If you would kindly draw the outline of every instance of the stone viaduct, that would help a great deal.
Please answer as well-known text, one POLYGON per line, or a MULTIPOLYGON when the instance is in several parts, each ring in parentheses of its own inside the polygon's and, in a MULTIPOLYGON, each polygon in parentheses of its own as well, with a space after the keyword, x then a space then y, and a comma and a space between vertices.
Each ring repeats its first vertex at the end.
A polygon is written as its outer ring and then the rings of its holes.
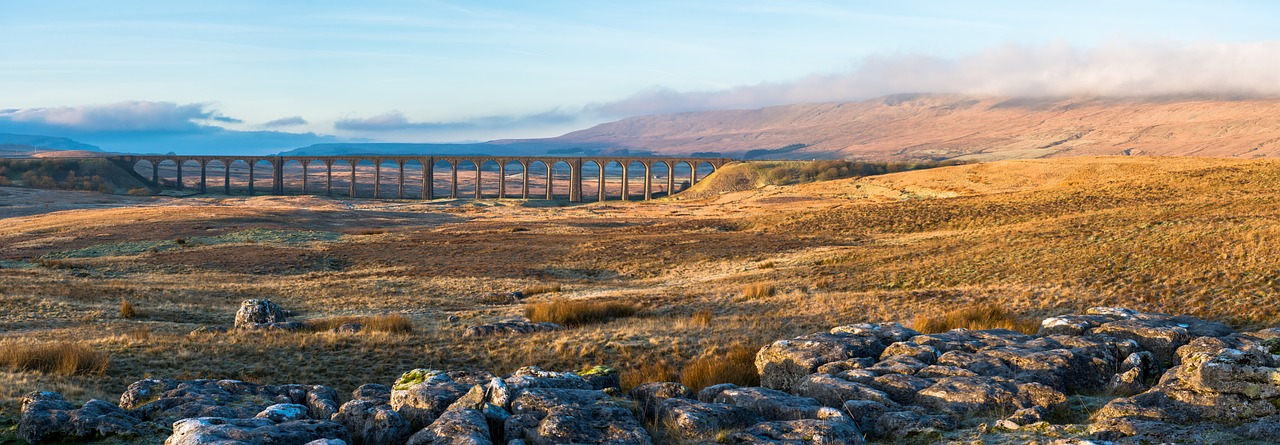
POLYGON ((628 200, 631 195, 628 185, 633 175, 644 175, 643 200, 652 199, 654 167, 665 167, 668 194, 676 191, 676 168, 688 167, 688 184, 692 185, 733 160, 726 158, 606 157, 503 157, 481 156, 389 156, 385 155, 321 156, 195 156, 173 155, 128 155, 109 158, 133 172, 145 172, 149 163, 151 184, 161 186, 160 165, 171 162, 176 168, 176 189, 183 190, 184 165, 190 169, 188 174, 194 174, 197 166, 199 171, 199 192, 205 192, 208 185, 210 167, 220 167, 223 192, 230 195, 232 191, 231 173, 234 167, 240 167, 248 171, 248 194, 254 195, 255 171, 265 163, 271 170, 272 185, 270 195, 286 195, 286 177, 291 174, 300 175, 303 194, 308 188, 309 169, 318 168, 324 171, 324 195, 334 195, 334 167, 346 164, 350 172, 348 197, 357 197, 357 167, 370 163, 373 168, 374 197, 381 197, 384 166, 398 170, 396 196, 405 199, 405 166, 416 163, 422 170, 422 200, 436 199, 435 184, 437 168, 448 169, 449 198, 459 198, 459 166, 470 162, 475 168, 475 200, 484 198, 481 184, 484 167, 496 163, 498 178, 498 198, 508 198, 508 166, 519 166, 521 173, 520 198, 529 199, 530 178, 543 175, 546 186, 545 199, 555 199, 553 183, 556 171, 568 170, 569 201, 583 202, 584 166, 593 165, 598 174, 597 187, 599 202, 608 199, 605 178, 606 169, 621 170, 621 200, 628 200), (294 163, 300 167, 301 173, 287 171, 285 167, 294 163), (543 165, 536 171, 530 171, 537 164, 543 165), (705 173, 699 178, 700 168, 705 173))

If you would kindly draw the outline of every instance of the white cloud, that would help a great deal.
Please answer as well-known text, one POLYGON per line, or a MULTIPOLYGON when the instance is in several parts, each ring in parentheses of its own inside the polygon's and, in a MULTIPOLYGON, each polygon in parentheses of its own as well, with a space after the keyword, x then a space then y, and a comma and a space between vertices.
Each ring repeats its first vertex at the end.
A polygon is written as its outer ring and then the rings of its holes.
POLYGON ((14 109, 0 111, 0 119, 16 123, 33 124, 79 131, 112 132, 137 132, 189 131, 214 122, 223 123, 239 123, 240 120, 224 116, 212 109, 206 104, 178 104, 170 102, 127 101, 110 104, 63 107, 14 109))
POLYGON ((1137 96, 1208 95, 1280 96, 1280 41, 1207 44, 1167 44, 1114 41, 1095 48, 1081 49, 1062 44, 1038 46, 1005 45, 955 59, 908 54, 875 56, 864 60, 849 72, 813 75, 792 82, 764 83, 717 91, 683 92, 660 88, 642 92, 623 100, 590 106, 589 110, 610 117, 717 109, 752 108, 779 104, 860 100, 897 93, 951 93, 981 95, 1038 97, 1087 95, 1125 97, 1137 96))

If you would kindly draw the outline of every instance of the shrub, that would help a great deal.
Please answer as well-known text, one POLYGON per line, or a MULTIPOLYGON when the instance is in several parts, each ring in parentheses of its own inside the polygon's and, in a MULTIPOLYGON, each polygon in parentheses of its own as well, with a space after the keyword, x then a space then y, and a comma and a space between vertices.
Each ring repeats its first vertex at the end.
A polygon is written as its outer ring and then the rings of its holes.
POLYGON ((931 317, 923 315, 916 315, 913 325, 914 329, 924 334, 939 333, 958 328, 974 330, 1004 328, 1028 334, 1035 334, 1038 330, 1040 325, 1038 321, 1016 316, 999 305, 991 304, 985 304, 957 309, 947 312, 940 316, 931 317))
POLYGON ((122 299, 120 308, 120 312, 121 318, 126 319, 131 319, 137 317, 138 313, 135 307, 128 301, 122 299))
POLYGON ((127 194, 134 196, 149 196, 154 194, 150 189, 143 187, 133 188, 128 190, 127 194))
POLYGON ((346 324, 359 324, 366 331, 384 332, 394 334, 412 334, 415 330, 415 326, 406 316, 395 314, 387 315, 343 316, 326 317, 308 320, 304 322, 308 330, 317 332, 322 331, 329 331, 346 324))
POLYGON ((775 262, 771 261, 766 261, 759 264, 758 264, 757 268, 760 269, 772 269, 776 267, 776 266, 775 262))
POLYGON ((776 288, 774 285, 762 283, 753 283, 745 286, 741 298, 744 300, 750 300, 771 297, 776 294, 776 288))
POLYGON ((634 314, 638 309, 635 305, 619 302, 602 302, 558 299, 548 302, 528 304, 525 308, 524 313, 526 317, 535 322, 552 322, 567 326, 578 326, 593 323, 605 322, 614 318, 626 317, 634 314))
POLYGON ((732 383, 741 386, 758 386, 760 382, 759 376, 755 363, 756 353, 760 348, 741 344, 731 347, 726 354, 708 355, 695 359, 689 363, 681 373, 681 383, 695 391, 699 391, 709 386, 722 383, 732 383))
POLYGON ((624 370, 620 376, 622 390, 628 391, 645 383, 656 382, 674 382, 680 379, 677 370, 665 361, 659 361, 657 362, 648 362, 641 365, 633 370, 624 370))
POLYGON ((17 371, 34 371, 65 376, 78 375, 101 375, 105 373, 110 363, 110 356, 86 345, 67 341, 52 343, 33 343, 13 341, 2 341, 0 345, 0 366, 6 366, 17 371))

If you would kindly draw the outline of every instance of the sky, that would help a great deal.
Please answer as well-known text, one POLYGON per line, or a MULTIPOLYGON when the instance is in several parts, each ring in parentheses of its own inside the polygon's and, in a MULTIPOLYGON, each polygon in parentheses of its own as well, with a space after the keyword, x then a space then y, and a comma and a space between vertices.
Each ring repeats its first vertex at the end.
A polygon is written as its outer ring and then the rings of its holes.
POLYGON ((337 141, 446 142, 553 136, 628 116, 799 103, 859 100, 891 94, 916 92, 1034 96, 1134 96, 1179 94, 1280 95, 1280 27, 1273 26, 1280 4, 1261 1, 1104 1, 1042 2, 1010 1, 469 1, 139 1, 0 1, 0 132, 62 136, 120 151, 259 152, 337 141))

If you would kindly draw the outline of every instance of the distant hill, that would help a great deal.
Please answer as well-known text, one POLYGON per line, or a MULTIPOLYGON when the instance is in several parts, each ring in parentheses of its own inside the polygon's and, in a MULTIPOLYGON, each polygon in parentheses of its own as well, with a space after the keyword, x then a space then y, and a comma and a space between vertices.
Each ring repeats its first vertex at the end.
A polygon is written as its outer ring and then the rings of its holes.
POLYGON ((102 152, 100 148, 96 146, 82 143, 67 138, 33 135, 26 135, 6 133, 0 133, 0 157, 22 157, 31 156, 42 151, 67 151, 90 152, 102 152))
POLYGON ((316 144, 283 152, 279 155, 288 156, 337 156, 371 154, 394 155, 477 155, 500 156, 534 156, 545 155, 568 156, 625 155, 639 156, 656 154, 650 151, 611 147, 607 144, 591 143, 564 142, 551 139, 531 139, 529 140, 504 140, 474 143, 442 144, 412 143, 334 143, 316 144))
POLYGON ((1056 98, 1041 99, 920 94, 891 96, 859 102, 788 105, 749 110, 711 111, 632 117, 541 141, 561 145, 608 146, 667 155, 686 155, 697 152, 761 159, 843 158, 873 160, 992 160, 1090 155, 1141 155, 1233 157, 1245 158, 1280 157, 1280 99, 1159 98, 1149 99, 1056 98))

